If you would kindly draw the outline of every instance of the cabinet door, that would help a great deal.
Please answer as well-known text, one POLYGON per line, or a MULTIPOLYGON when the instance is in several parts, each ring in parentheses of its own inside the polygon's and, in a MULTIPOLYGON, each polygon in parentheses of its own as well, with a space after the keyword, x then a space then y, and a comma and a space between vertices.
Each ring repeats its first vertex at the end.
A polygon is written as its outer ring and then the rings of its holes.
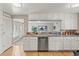
POLYGON ((76 43, 76 47, 78 51, 79 49, 79 37, 76 37, 77 39, 75 43, 76 43))
POLYGON ((65 14, 65 18, 64 19, 65 23, 63 24, 65 24, 65 28, 63 29, 69 30, 70 29, 74 30, 77 29, 77 15, 75 14, 65 14))
POLYGON ((49 37, 49 51, 58 50, 63 50, 63 39, 60 37, 49 37))
POLYGON ((38 42, 37 37, 26 37, 26 39, 24 41, 24 50, 27 51, 36 51, 38 47, 37 44, 38 46, 38 42))
POLYGON ((65 14, 63 13, 60 14, 60 19, 62 20, 61 23, 61 29, 64 30, 65 28, 65 14))
POLYGON ((36 42, 38 42, 37 37, 31 37, 30 40, 30 50, 32 50, 36 51, 38 47, 38 43, 36 42))
POLYGON ((72 49, 75 50, 79 50, 79 37, 73 37, 72 42, 72 49))
POLYGON ((72 26, 73 25, 72 27, 73 29, 77 29, 77 14, 72 14, 72 18, 71 16, 72 20, 72 24, 73 22, 72 26))
POLYGON ((71 37, 64 37, 64 50, 72 50, 72 41, 71 37))
POLYGON ((29 37, 25 37, 27 38, 24 38, 24 46, 23 44, 24 51, 29 51, 30 49, 30 41, 29 37))
POLYGON ((70 29, 71 25, 70 22, 71 24, 72 20, 70 18, 71 15, 67 13, 63 15, 66 17, 64 18, 65 24, 64 22, 65 26, 64 25, 65 29, 64 27, 65 31, 66 29, 70 29))

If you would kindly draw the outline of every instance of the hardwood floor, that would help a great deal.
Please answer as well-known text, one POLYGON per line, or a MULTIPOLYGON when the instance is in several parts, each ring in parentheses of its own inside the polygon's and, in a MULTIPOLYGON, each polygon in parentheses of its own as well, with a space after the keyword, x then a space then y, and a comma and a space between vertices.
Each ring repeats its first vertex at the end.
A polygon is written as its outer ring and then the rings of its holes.
MULTIPOLYGON (((22 56, 73 56, 73 52, 69 51, 65 51, 61 52, 24 52, 25 55, 19 55, 22 56)), ((1 56, 14 56, 12 55, 13 51, 12 53, 13 49, 12 47, 8 49, 6 51, 0 55, 1 56)))
POLYGON ((13 51, 12 47, 8 49, 1 54, 0 55, 1 56, 12 56, 12 51, 13 51))
POLYGON ((24 52, 23 49, 23 42, 22 41, 24 40, 20 41, 22 40, 18 41, 18 42, 13 44, 13 47, 12 47, 8 49, 0 55, 1 56, 74 56, 73 52, 72 51, 68 51, 58 52, 24 52))
POLYGON ((73 53, 72 52, 28 52, 27 54, 27 52, 25 53, 29 56, 28 53, 30 54, 30 56, 73 56, 73 53), (35 54, 36 54, 37 55, 35 55, 35 54))
POLYGON ((25 56, 38 56, 38 52, 24 52, 25 54, 25 56))

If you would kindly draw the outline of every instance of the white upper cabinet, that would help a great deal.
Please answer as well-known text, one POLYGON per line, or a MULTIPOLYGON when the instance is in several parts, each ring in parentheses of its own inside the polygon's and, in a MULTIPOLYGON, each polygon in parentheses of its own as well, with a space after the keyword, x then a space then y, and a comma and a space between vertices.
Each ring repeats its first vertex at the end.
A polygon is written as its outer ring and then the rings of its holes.
POLYGON ((65 16, 63 20, 64 22, 62 25, 64 24, 64 29, 67 30, 76 30, 77 28, 77 15, 75 14, 64 14, 64 16, 65 16))

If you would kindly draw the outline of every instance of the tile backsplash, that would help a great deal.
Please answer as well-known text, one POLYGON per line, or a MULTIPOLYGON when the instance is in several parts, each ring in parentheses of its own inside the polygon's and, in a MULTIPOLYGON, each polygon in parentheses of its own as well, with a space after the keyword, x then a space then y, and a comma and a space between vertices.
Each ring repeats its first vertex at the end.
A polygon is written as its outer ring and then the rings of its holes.
POLYGON ((61 26, 61 22, 59 21, 39 21, 41 22, 35 21, 29 21, 28 24, 28 32, 60 32, 61 26))

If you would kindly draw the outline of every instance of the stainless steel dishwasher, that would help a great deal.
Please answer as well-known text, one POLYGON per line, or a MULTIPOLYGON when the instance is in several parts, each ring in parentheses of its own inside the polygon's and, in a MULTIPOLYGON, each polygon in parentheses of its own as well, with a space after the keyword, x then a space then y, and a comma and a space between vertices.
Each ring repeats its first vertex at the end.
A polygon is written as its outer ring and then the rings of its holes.
POLYGON ((41 51, 39 52, 44 51, 42 52, 47 51, 48 51, 48 37, 38 37, 38 51, 41 51))

